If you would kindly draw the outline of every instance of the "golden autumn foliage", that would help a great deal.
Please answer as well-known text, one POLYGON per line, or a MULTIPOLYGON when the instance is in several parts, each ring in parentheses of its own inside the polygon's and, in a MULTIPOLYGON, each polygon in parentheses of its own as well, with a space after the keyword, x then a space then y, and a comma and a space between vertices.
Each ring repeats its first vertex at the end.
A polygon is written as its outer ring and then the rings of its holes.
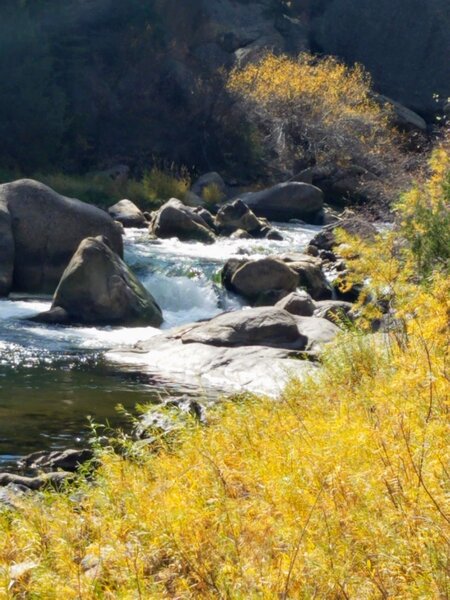
MULTIPOLYGON (((191 421, 172 438, 158 438, 156 453, 141 445, 131 444, 123 456, 111 450, 98 450, 102 462, 94 481, 81 480, 75 488, 24 498, 17 510, 0 511, 0 597, 58 599, 204 598, 257 599, 373 599, 426 600, 446 598, 450 595, 450 524, 449 375, 448 371, 450 282, 438 265, 419 286, 414 244, 400 239, 401 231, 382 235, 371 245, 345 240, 355 276, 366 280, 366 306, 369 292, 373 305, 382 300, 394 311, 397 326, 388 334, 365 335, 360 329, 347 331, 326 350, 319 374, 301 382, 293 380, 277 401, 252 396, 225 401, 212 413, 207 427, 191 421)), ((440 186, 437 166, 426 186, 437 190, 436 207, 446 188, 440 186)), ((442 165, 441 150, 433 159, 442 165)))
POLYGON ((243 105, 248 112, 261 120, 271 131, 271 143, 278 152, 281 159, 287 162, 297 159, 344 166, 355 161, 364 167, 364 163, 373 168, 381 158, 381 154, 391 149, 393 132, 389 126, 389 109, 374 100, 370 77, 360 64, 350 67, 331 56, 320 58, 304 53, 296 59, 282 55, 267 54, 261 61, 236 68, 231 72, 228 82, 228 89, 243 105), (362 151, 372 157, 372 163, 368 162, 362 151))

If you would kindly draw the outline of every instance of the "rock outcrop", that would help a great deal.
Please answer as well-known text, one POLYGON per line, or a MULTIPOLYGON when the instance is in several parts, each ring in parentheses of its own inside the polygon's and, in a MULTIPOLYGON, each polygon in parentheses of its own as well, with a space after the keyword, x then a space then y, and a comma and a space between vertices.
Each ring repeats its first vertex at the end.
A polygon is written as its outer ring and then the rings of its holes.
POLYGON ((298 316, 312 317, 316 309, 316 305, 311 297, 308 293, 300 291, 296 292, 293 292, 277 302, 275 306, 277 308, 285 310, 291 314, 298 316))
POLYGON ((123 253, 122 238, 120 228, 106 212, 77 200, 64 197, 46 186, 36 181, 23 179, 0 186, 0 295, 4 296, 13 291, 33 293, 53 293, 66 267, 81 241, 90 236, 102 235, 107 237, 112 248, 119 256, 123 253))
POLYGON ((298 275, 298 282, 297 286, 306 291, 315 300, 323 300, 332 298, 332 290, 327 280, 324 272, 322 268, 322 261, 314 257, 305 254, 294 253, 286 255, 280 255, 278 258, 286 265, 298 275))
POLYGON ((371 0, 326 0, 314 11, 315 17, 311 24, 311 30, 314 47, 322 52, 338 55, 350 63, 358 62, 364 65, 371 74, 377 87, 382 93, 423 114, 435 113, 437 107, 434 94, 445 100, 450 94, 450 79, 448 73, 448 58, 450 54, 450 12, 447 0, 381 0, 375 2, 371 0))
POLYGON ((310 245, 315 246, 318 250, 327 251, 332 251, 337 243, 335 233, 337 229, 342 229, 350 235, 358 237, 366 241, 372 240, 377 234, 376 228, 369 222, 358 217, 354 217, 339 221, 325 227, 311 240, 310 245))
POLYGON ((143 286, 117 254, 113 252, 104 239, 98 237, 84 239, 73 257, 63 275, 54 296, 51 311, 33 319, 48 322, 53 312, 58 310, 58 318, 56 322, 61 323, 61 311, 65 312, 67 322, 87 324, 132 325, 148 325, 156 327, 160 326, 163 320, 161 310, 152 296, 143 286))

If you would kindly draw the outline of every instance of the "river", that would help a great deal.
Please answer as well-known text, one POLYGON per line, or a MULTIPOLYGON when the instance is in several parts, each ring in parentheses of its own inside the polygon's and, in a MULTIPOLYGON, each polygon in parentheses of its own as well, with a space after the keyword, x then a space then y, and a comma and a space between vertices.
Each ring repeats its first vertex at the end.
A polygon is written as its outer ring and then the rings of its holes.
MULTIPOLYGON (((198 396, 199 389, 178 386, 163 378, 156 372, 143 374, 107 361, 104 354, 109 350, 129 346, 158 334, 154 328, 66 327, 40 325, 29 322, 27 318, 49 308, 51 298, 14 296, 0 302, 0 471, 12 468, 20 457, 34 451, 84 446, 91 434, 90 419, 104 426, 115 427, 125 425, 125 416, 115 408, 119 405, 132 412, 136 406, 183 394, 198 396)), ((163 329, 212 317, 226 310, 238 309, 244 306, 239 299, 223 291, 219 284, 220 270, 227 259, 234 257, 261 257, 265 255, 302 251, 320 228, 295 224, 274 224, 284 235, 284 241, 219 239, 214 245, 180 242, 176 239, 151 241, 145 230, 127 230, 125 237, 125 260, 155 297, 163 310, 165 320, 163 329)), ((201 393, 216 397, 220 390, 202 390, 201 393)))

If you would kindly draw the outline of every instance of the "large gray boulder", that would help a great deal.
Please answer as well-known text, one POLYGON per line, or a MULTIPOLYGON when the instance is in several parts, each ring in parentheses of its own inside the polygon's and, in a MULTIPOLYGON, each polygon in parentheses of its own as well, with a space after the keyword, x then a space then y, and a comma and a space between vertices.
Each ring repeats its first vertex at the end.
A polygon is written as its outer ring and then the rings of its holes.
POLYGON ((89 236, 103 235, 107 237, 111 246, 118 255, 122 255, 123 251, 122 237, 120 228, 106 212, 78 200, 64 197, 43 184, 33 180, 24 179, 0 186, 0 295, 6 296, 11 291, 38 293, 53 293, 65 268, 82 240, 89 236))
POLYGON ((120 222, 124 227, 143 228, 148 227, 148 222, 141 210, 132 202, 127 199, 125 199, 118 202, 109 208, 108 212, 114 220, 120 222))
POLYGON ((299 333, 296 319, 286 311, 272 307, 263 307, 226 313, 218 316, 209 321, 194 327, 180 336, 183 343, 199 343, 217 346, 263 346, 268 347, 291 348, 300 350, 304 349, 307 343, 307 339, 299 333))
POLYGON ((83 240, 64 273, 53 298, 52 310, 64 310, 70 322, 75 323, 121 325, 147 325, 158 327, 163 322, 162 311, 152 296, 142 285, 119 256, 112 251, 103 238, 97 237, 83 240))
POLYGON ((0 297, 8 295, 12 288, 14 269, 15 249, 12 229, 11 216, 6 203, 0 201, 0 297))
POLYGON ((270 220, 281 221, 288 221, 294 219, 299 219, 314 224, 318 224, 322 222, 323 216, 323 204, 324 200, 322 191, 318 188, 310 184, 301 182, 286 182, 258 192, 252 192, 244 194, 239 197, 258 217, 264 217, 270 220))
POLYGON ((254 301, 262 294, 271 290, 283 290, 287 292, 291 292, 295 290, 298 285, 299 280, 296 272, 280 260, 269 257, 258 260, 253 260, 242 262, 232 259, 225 264, 222 274, 222 280, 223 284, 227 289, 245 297, 250 301, 254 301))
POLYGON ((179 200, 175 199, 171 199, 160 208, 156 215, 151 228, 152 233, 160 238, 169 238, 176 237, 182 241, 199 241, 205 243, 213 243, 215 240, 214 232, 210 229, 204 219, 190 207, 186 206, 179 200))
POLYGON ((216 346, 200 343, 184 343, 179 339, 175 339, 168 334, 161 334, 137 345, 133 349, 113 351, 107 354, 108 359, 122 365, 130 364, 141 372, 147 372, 153 376, 157 373, 160 378, 171 383, 176 382, 189 388, 198 387, 201 395, 206 390, 217 390, 221 392, 241 392, 245 390, 255 393, 279 397, 285 386, 293 377, 301 379, 318 371, 317 365, 310 361, 299 360, 295 356, 296 352, 291 349, 256 346, 242 346, 238 347, 216 346))

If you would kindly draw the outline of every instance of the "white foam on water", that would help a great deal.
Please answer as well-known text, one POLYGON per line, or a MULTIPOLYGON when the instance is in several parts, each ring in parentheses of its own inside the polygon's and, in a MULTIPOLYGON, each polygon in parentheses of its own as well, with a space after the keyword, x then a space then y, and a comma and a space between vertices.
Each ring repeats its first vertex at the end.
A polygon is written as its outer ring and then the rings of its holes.
POLYGON ((8 320, 25 319, 36 315, 49 309, 51 305, 51 301, 35 300, 32 299, 28 300, 8 300, 0 300, 0 320, 8 320))
POLYGON ((155 240, 151 241, 147 232, 137 229, 127 229, 125 235, 126 257, 130 262, 139 264, 148 261, 149 255, 157 256, 161 258, 177 256, 184 258, 213 261, 218 263, 222 263, 231 258, 236 258, 244 256, 261 257, 271 254, 280 254, 292 251, 302 251, 321 228, 317 226, 293 224, 280 224, 274 223, 273 226, 281 232, 284 237, 283 241, 261 239, 239 240, 223 237, 219 237, 214 244, 203 244, 199 242, 182 242, 176 238, 155 240))

